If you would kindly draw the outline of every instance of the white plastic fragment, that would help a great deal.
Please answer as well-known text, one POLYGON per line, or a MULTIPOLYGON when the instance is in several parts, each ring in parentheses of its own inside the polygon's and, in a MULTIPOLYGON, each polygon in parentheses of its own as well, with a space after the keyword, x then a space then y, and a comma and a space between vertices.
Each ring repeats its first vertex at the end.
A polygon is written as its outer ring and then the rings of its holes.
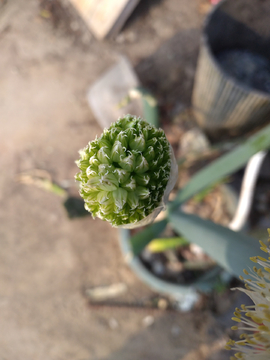
POLYGON ((149 315, 145 317, 142 322, 144 327, 149 327, 154 324, 154 317, 150 315, 149 315))
POLYGON ((127 291, 127 285, 123 283, 118 283, 107 286, 97 287, 91 289, 87 289, 86 291, 86 295, 93 300, 98 301, 105 300, 109 298, 113 298, 119 296, 123 294, 127 291))
POLYGON ((118 321, 114 318, 110 318, 109 321, 109 327, 113 330, 117 330, 115 329, 119 328, 119 324, 118 321))

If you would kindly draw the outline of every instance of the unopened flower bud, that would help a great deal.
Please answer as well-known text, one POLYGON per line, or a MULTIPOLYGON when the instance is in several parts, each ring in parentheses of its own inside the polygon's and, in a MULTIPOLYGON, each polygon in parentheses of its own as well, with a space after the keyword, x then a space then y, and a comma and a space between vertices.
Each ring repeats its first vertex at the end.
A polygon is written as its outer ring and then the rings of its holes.
POLYGON ((104 146, 102 147, 101 147, 97 154, 97 157, 100 162, 104 164, 110 164, 112 161, 111 156, 111 152, 109 148, 104 146))
POLYGON ((85 208, 92 213, 93 217, 98 217, 109 222, 114 226, 128 226, 141 223, 155 211, 162 206, 162 199, 168 195, 168 183, 170 192, 177 178, 171 180, 172 168, 178 168, 172 161, 174 155, 163 131, 136 117, 127 115, 111 125, 109 129, 105 129, 101 137, 90 142, 85 148, 80 151, 80 159, 76 162, 80 171, 75 177, 80 183, 80 194, 85 201, 85 208))
POLYGON ((137 156, 136 161, 135 171, 139 174, 144 173, 149 169, 149 165, 147 161, 144 156, 140 154, 140 155, 137 156))
POLYGON ((112 193, 114 200, 115 204, 118 209, 122 209, 126 203, 127 201, 127 194, 128 196, 127 190, 124 189, 119 187, 119 188, 112 192, 112 193))
POLYGON ((121 168, 116 168, 113 173, 114 173, 114 174, 120 185, 125 183, 126 182, 127 182, 130 177, 130 172, 128 172, 128 171, 121 168))
POLYGON ((145 150, 145 142, 144 135, 142 134, 138 136, 135 136, 133 140, 131 140, 129 145, 132 150, 138 150, 136 151, 140 152, 145 150))
POLYGON ((122 143, 118 140, 116 140, 112 148, 112 152, 111 154, 113 163, 114 162, 118 162, 122 159, 120 158, 124 158, 126 154, 125 153, 125 148, 122 143))
POLYGON ((148 198, 150 196, 150 192, 149 189, 145 188, 147 187, 138 186, 135 191, 139 198, 139 199, 143 199, 143 200, 148 198))
POLYGON ((135 166, 136 156, 135 154, 130 152, 125 158, 121 159, 120 159, 119 163, 120 167, 124 169, 125 170, 132 172, 134 170, 135 166))
POLYGON ((143 173, 145 174, 136 174, 134 178, 135 178, 137 184, 143 186, 149 185, 148 184, 150 180, 150 175, 146 173, 147 174, 143 173))
POLYGON ((128 191, 135 191, 136 189, 136 182, 134 178, 134 177, 131 176, 126 182, 122 184, 122 187, 128 191))

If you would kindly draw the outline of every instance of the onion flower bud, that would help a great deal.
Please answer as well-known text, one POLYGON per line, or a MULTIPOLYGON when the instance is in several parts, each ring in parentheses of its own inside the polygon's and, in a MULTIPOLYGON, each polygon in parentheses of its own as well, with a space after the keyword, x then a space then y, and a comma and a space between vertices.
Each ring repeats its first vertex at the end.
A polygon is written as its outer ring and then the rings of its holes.
POLYGON ((109 222, 115 227, 131 228, 144 225, 152 221, 162 209, 167 201, 169 194, 176 182, 178 170, 172 149, 163 130, 156 128, 140 118, 128 115, 111 124, 110 129, 105 129, 102 135, 89 143, 86 147, 79 152, 80 158, 76 163, 80 170, 74 178, 80 182, 80 194, 85 202, 85 207, 93 216, 109 222))

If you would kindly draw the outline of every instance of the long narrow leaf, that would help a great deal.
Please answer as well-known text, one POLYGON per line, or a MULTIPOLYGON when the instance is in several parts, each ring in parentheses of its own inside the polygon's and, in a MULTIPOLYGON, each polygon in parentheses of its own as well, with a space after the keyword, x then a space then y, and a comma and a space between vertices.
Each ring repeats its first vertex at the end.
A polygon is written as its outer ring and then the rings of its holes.
POLYGON ((185 238, 181 237, 173 237, 171 238, 163 238, 153 239, 148 245, 148 249, 152 252, 156 253, 165 251, 170 249, 174 249, 178 247, 187 245, 189 243, 185 238))
POLYGON ((158 237, 162 232, 165 228, 167 224, 167 220, 166 219, 159 222, 157 222, 131 237, 131 245, 135 256, 139 254, 151 240, 158 237))
POLYGON ((202 219, 197 216, 185 213, 180 210, 176 210, 169 212, 168 217, 173 229, 190 241, 198 245, 213 259, 221 266, 233 274, 237 276, 243 273, 243 269, 254 265, 249 258, 257 255, 260 247, 257 241, 251 237, 242 233, 236 232, 207 220, 202 219))
POLYGON ((159 128, 159 115, 157 106, 155 101, 152 97, 148 96, 150 97, 143 97, 142 100, 143 106, 143 110, 144 116, 147 122, 156 127, 159 128))
POLYGON ((242 144, 236 147, 235 149, 224 155, 197 173, 188 183, 183 189, 179 191, 175 199, 170 206, 171 208, 177 206, 177 204, 185 202, 197 193, 201 191, 208 186, 243 167, 253 155, 262 150, 270 148, 270 124, 248 139, 242 144))
POLYGON ((157 101, 153 95, 146 89, 142 87, 137 87, 130 90, 129 95, 129 99, 136 98, 134 99, 138 98, 142 100, 143 110, 144 119, 149 123, 154 126, 158 128, 159 126, 159 116, 158 105, 157 101))

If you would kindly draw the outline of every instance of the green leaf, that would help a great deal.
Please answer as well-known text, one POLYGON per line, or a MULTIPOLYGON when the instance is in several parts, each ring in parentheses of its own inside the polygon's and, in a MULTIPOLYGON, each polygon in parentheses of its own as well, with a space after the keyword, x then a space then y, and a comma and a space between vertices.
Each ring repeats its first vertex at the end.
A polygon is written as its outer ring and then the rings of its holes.
POLYGON ((157 237, 162 233, 165 228, 167 224, 167 220, 166 219, 159 222, 157 222, 152 225, 151 225, 144 230, 138 233, 131 237, 131 245, 135 256, 140 254, 140 253, 151 240, 157 237))
POLYGON ((48 183, 48 187, 44 187, 48 190, 57 195, 62 197, 66 197, 67 195, 67 194, 66 190, 65 190, 57 185, 53 183, 48 183))
POLYGON ((173 237, 171 238, 161 238, 152 240, 148 245, 148 249, 152 252, 158 253, 156 252, 162 252, 171 249, 189 244, 189 243, 185 238, 181 237, 173 237))
POLYGON ((179 191, 174 201, 170 205, 171 209, 181 203, 185 202, 197 193, 219 180, 243 167, 253 155, 262 150, 270 148, 270 124, 249 138, 244 142, 228 153, 222 156, 200 171, 194 176, 192 178, 184 188, 179 191))
POLYGON ((147 96, 143 97, 143 108, 144 116, 147 122, 157 127, 158 129, 159 125, 159 114, 157 104, 155 99, 149 95, 150 96, 147 96))
POLYGON ((189 241, 198 245, 213 259, 221 266, 236 276, 242 275, 244 268, 253 267, 250 257, 258 255, 259 245, 257 241, 244 233, 236 232, 217 224, 194 215, 185 213, 180 210, 174 210, 168 212, 168 218, 173 229, 183 236, 189 241))
POLYGON ((138 87, 132 90, 132 92, 131 97, 138 98, 138 97, 142 99, 143 111, 144 117, 149 124, 153 125, 158 128, 159 126, 159 116, 157 100, 155 98, 149 91, 141 87, 138 87))

